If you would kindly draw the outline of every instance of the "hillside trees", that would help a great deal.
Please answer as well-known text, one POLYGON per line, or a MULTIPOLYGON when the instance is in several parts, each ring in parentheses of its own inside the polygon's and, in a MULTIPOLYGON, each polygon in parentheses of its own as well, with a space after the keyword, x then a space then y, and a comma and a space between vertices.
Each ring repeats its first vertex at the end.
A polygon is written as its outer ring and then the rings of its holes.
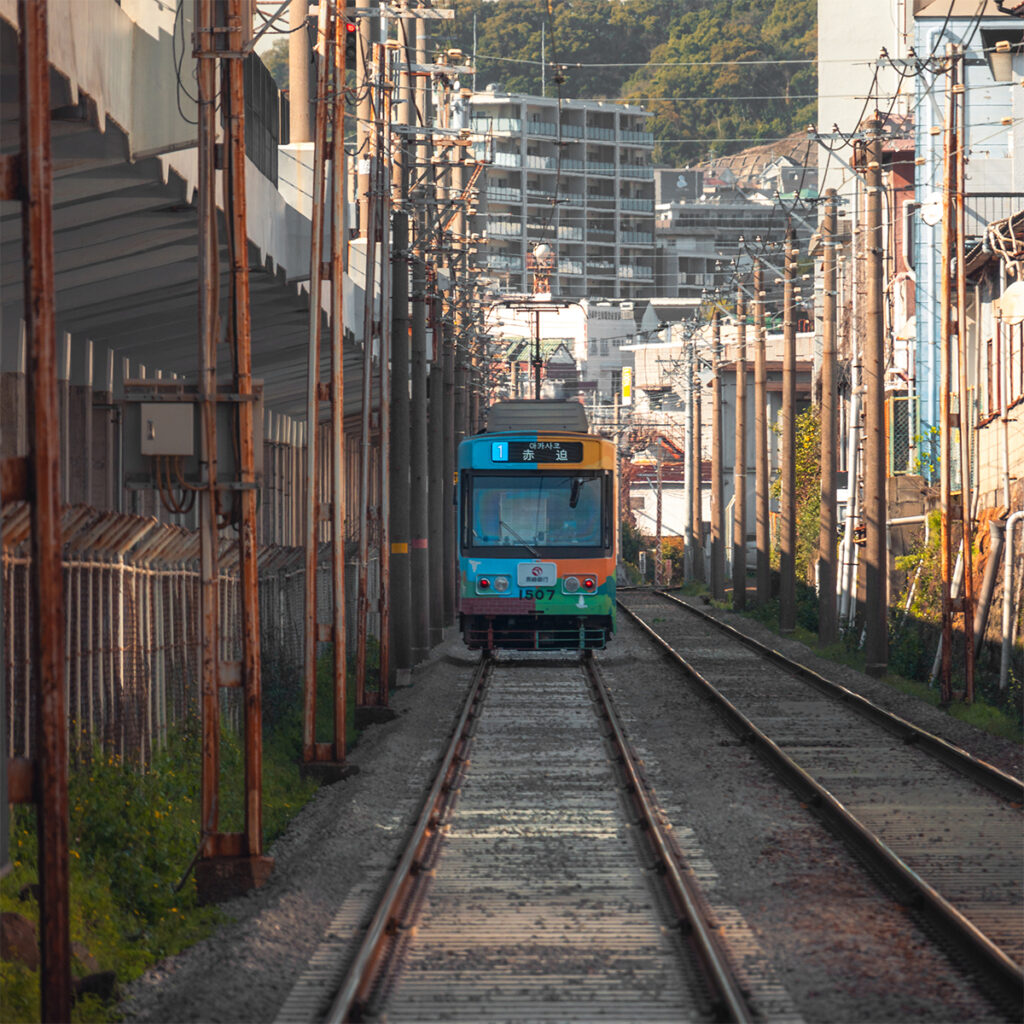
POLYGON ((657 142, 656 160, 670 165, 691 162, 702 157, 737 151, 757 140, 777 138, 800 129, 815 119, 816 69, 812 60, 816 51, 816 6, 813 0, 775 0, 767 14, 764 0, 715 0, 702 10, 688 13, 671 26, 668 39, 652 51, 649 65, 637 71, 625 86, 624 95, 642 103, 655 113, 652 126, 657 142))

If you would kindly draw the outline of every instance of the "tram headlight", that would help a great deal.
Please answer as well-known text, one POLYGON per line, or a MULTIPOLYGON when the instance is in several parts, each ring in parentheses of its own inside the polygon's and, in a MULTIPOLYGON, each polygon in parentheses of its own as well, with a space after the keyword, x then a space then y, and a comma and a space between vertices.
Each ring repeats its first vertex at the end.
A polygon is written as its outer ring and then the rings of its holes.
POLYGON ((567 594, 576 594, 582 590, 591 593, 596 592, 597 584, 597 576, 589 574, 581 574, 566 576, 562 581, 562 591, 567 594))
POLYGON ((503 576, 496 576, 493 580, 493 586, 495 591, 501 593, 507 592, 510 586, 510 581, 509 577, 503 576))

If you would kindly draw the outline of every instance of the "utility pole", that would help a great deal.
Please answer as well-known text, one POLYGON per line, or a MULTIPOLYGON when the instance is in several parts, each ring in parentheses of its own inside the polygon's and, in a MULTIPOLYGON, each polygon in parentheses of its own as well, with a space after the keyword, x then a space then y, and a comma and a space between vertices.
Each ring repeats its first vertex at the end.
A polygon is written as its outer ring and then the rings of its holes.
POLYGON ((377 218, 379 237, 381 275, 378 332, 378 394, 379 398, 378 421, 378 549, 379 577, 378 588, 379 648, 377 705, 387 706, 393 679, 390 646, 390 458, 390 329, 392 273, 391 258, 391 214, 392 206, 391 167, 391 122, 393 87, 390 62, 391 50, 377 43, 374 47, 375 76, 379 82, 377 159, 373 177, 379 211, 377 218))
POLYGON ((691 492, 691 518, 694 541, 693 552, 693 579, 704 582, 707 578, 704 555, 702 484, 701 480, 702 458, 702 431, 701 410, 703 389, 700 382, 699 362, 692 336, 688 348, 688 370, 692 412, 692 418, 689 424, 689 431, 691 451, 689 455, 688 472, 692 472, 693 488, 691 492))
POLYGON ((367 241, 367 251, 369 251, 370 196, 375 128, 371 59, 373 40, 373 29, 376 19, 363 17, 357 21, 358 31, 357 56, 355 72, 356 88, 356 164, 358 223, 359 232, 367 241))
POLYGON ((289 85, 288 89, 289 107, 289 142, 293 144, 312 141, 310 121, 310 64, 309 41, 305 26, 309 16, 309 0, 290 0, 289 10, 288 59, 289 85))
POLYGON ((962 606, 964 641, 965 702, 972 703, 974 698, 975 645, 974 638, 974 618, 973 527, 971 453, 972 423, 968 374, 967 301, 966 288, 966 210, 965 206, 967 126, 966 121, 966 91, 964 65, 964 50, 958 45, 954 63, 957 67, 955 82, 951 82, 956 110, 955 163, 956 227, 956 287, 957 291, 956 346, 958 362, 958 408, 957 423, 959 436, 961 533, 963 557, 962 606))
POLYGON ((412 668, 410 636, 411 599, 410 544, 410 490, 409 323, 409 213, 405 202, 408 180, 405 174, 401 184, 403 196, 402 207, 394 213, 392 262, 393 284, 391 406, 390 514, 391 534, 391 645, 396 670, 412 668))
POLYGON ((307 357, 307 411, 305 521, 305 586, 303 704, 303 772, 314 772, 321 781, 334 781, 345 776, 346 655, 344 591, 344 550, 343 327, 343 268, 346 240, 342 234, 341 214, 344 206, 343 94, 333 84, 344 79, 344 24, 326 3, 318 20, 317 99, 314 138, 310 267, 310 302, 307 357), (317 645, 322 642, 332 643, 333 740, 322 743, 316 741, 317 699, 317 645), (329 622, 321 625, 317 604, 320 538, 325 525, 330 529, 332 606, 329 622), (330 378, 325 382, 321 380, 322 284, 326 276, 329 285, 331 317, 330 378), (336 128, 332 136, 330 194, 326 186, 327 122, 330 103, 336 128), (331 262, 324 263, 324 209, 331 209, 331 262), (329 435, 323 436, 320 429, 321 402, 330 401, 329 435), (328 476, 322 450, 327 440, 332 471, 328 476))
POLYGON ((795 489, 796 485, 795 459, 796 437, 795 421, 796 409, 796 350, 794 296, 794 279, 796 267, 795 233, 791 225, 786 231, 784 265, 784 319, 783 323, 784 345, 783 361, 781 463, 779 624, 782 634, 793 633, 796 623, 796 603, 795 570, 796 535, 795 489))
POLYGON ((685 541, 686 555, 684 563, 688 579, 696 579, 698 557, 696 548, 697 520, 694 514, 695 503, 693 499, 695 475, 694 409, 695 391, 693 375, 693 343, 687 345, 684 357, 684 369, 687 400, 685 426, 686 441, 685 450, 684 492, 688 511, 685 541))
POLYGON ((837 514, 836 505, 836 480, 838 443, 836 359, 837 277, 836 273, 837 195, 835 188, 826 191, 825 213, 821 224, 821 242, 823 253, 823 280, 822 331, 823 347, 821 377, 822 395, 821 399, 820 504, 818 558, 819 618, 818 640, 822 647, 838 639, 836 575, 837 514))
POLYGON ((737 282, 736 309, 736 330, 735 389, 736 401, 735 424, 733 548, 733 608, 742 611, 746 606, 746 551, 747 531, 746 508, 746 372, 746 313, 742 278, 737 282))
POLYGON ((36 707, 33 760, 10 758, 4 786, 10 803, 34 803, 38 851, 41 1020, 48 1024, 70 1020, 72 1001, 68 850, 69 824, 64 592, 61 560, 62 546, 58 469, 60 464, 53 231, 50 78, 46 3, 20 0, 17 11, 20 152, 5 159, 3 200, 20 200, 24 267, 23 314, 26 336, 26 408, 28 427, 28 457, 3 460, 0 473, 3 501, 26 500, 29 506, 31 558, 29 573, 29 599, 32 612, 31 655, 35 671, 36 707))
POLYGON ((864 363, 865 387, 865 436, 864 517, 866 526, 865 563, 865 671, 874 676, 884 676, 888 660, 888 580, 885 415, 885 361, 883 287, 884 255, 882 224, 882 152, 880 116, 877 111, 867 125, 868 138, 865 149, 865 228, 867 280, 866 285, 864 363))
POLYGON ((218 7, 210 0, 201 0, 197 7, 195 54, 198 62, 199 114, 198 134, 199 234, 199 402, 201 422, 200 548, 201 558, 201 678, 203 743, 201 820, 204 840, 196 869, 197 885, 206 900, 222 899, 264 884, 274 862, 262 854, 261 794, 262 790, 262 750, 253 386, 251 367, 248 255, 246 213, 242 55, 244 34, 241 0, 230 0, 225 9, 227 34, 216 34, 218 7), (227 338, 235 370, 230 390, 239 408, 234 417, 237 483, 241 484, 235 515, 241 598, 241 660, 232 663, 221 658, 220 598, 220 526, 227 481, 218 478, 217 439, 219 312, 217 293, 219 247, 216 204, 216 160, 217 60, 221 61, 220 105, 224 116, 225 138, 222 149, 223 193, 231 198, 227 221, 230 293, 227 338), (244 712, 244 827, 240 834, 220 831, 220 689, 241 684, 244 712))
POLYGON ((712 420, 711 555, 711 585, 712 597, 716 600, 725 600, 725 529, 724 518, 722 449, 724 437, 721 383, 721 336, 720 313, 716 307, 712 315, 712 358, 713 390, 712 420))
POLYGON ((418 253, 413 263, 412 326, 412 379, 410 471, 411 481, 410 511, 411 521, 411 549, 410 553, 411 593, 412 655, 414 663, 426 659, 430 649, 430 627, 429 522, 427 361, 426 356, 426 299, 427 277, 423 254, 418 253))
POLYGON ((766 339, 765 333, 763 265, 759 258, 755 258, 753 272, 755 348, 754 384, 755 464, 755 507, 757 604, 762 607, 770 600, 770 527, 767 401, 766 339))

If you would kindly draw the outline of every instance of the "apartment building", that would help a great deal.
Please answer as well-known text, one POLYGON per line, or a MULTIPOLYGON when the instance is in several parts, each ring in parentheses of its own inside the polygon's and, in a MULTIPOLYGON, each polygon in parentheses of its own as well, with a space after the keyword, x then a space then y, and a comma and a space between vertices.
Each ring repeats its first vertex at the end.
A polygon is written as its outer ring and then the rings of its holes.
POLYGON ((535 270, 548 275, 548 292, 565 297, 627 299, 653 293, 654 237, 653 134, 645 128, 650 114, 641 108, 602 101, 570 100, 507 94, 492 86, 470 97, 471 126, 477 137, 474 154, 487 162, 471 229, 481 240, 477 261, 496 293, 532 293, 535 270), (538 268, 533 251, 542 243, 547 246, 538 268))

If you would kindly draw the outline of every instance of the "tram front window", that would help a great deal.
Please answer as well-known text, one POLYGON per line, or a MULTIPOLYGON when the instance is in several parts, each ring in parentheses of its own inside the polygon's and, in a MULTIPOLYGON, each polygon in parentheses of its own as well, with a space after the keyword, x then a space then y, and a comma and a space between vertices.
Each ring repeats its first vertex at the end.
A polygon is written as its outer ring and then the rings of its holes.
POLYGON ((526 547, 531 549, 600 546, 602 542, 602 479, 599 475, 571 474, 521 474, 477 475, 472 480, 469 505, 469 536, 472 547, 526 547))

